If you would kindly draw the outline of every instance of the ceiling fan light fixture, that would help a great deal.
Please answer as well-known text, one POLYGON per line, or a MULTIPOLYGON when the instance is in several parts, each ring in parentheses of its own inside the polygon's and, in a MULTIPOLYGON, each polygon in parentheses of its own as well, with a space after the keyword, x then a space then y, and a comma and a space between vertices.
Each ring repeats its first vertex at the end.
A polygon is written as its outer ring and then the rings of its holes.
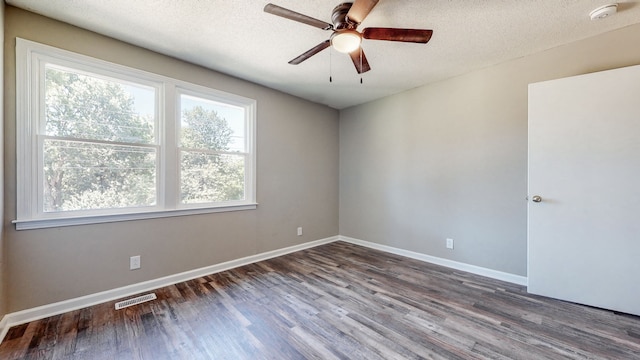
POLYGON ((334 49, 339 52, 344 53, 351 53, 359 48, 362 40, 360 33, 354 30, 341 30, 334 33, 331 37, 331 44, 334 49))

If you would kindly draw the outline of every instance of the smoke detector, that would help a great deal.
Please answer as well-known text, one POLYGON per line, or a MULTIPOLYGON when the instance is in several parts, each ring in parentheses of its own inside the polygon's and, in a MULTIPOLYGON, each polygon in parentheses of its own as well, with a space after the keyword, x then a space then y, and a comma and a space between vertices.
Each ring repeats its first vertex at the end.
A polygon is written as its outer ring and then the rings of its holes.
POLYGON ((618 4, 608 4, 610 5, 605 5, 595 9, 594 10, 590 12, 590 19, 593 20, 600 20, 615 14, 617 11, 618 4))

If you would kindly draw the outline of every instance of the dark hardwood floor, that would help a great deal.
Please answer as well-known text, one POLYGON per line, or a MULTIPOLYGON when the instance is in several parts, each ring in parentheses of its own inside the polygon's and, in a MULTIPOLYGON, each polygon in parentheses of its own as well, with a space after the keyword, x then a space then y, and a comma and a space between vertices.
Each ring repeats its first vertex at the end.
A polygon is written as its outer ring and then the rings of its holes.
POLYGON ((341 242, 337 242, 155 290, 159 299, 120 310, 114 310, 114 301, 11 328, 0 347, 0 359, 337 359, 640 359, 640 318, 527 294, 524 287, 478 276, 341 242))

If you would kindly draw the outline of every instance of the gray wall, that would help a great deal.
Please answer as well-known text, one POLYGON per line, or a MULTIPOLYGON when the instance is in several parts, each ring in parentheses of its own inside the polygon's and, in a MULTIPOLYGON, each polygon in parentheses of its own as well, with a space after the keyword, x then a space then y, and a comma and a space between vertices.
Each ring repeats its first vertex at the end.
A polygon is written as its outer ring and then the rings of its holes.
POLYGON ((640 64, 640 24, 477 71, 380 100, 341 111, 340 116, 340 234, 351 237, 518 275, 526 275, 527 251, 526 195, 527 191, 527 87, 529 83, 631 65, 640 64), (446 250, 444 240, 449 237, 455 239, 455 250, 446 250))
MULTIPOLYGON (((4 221, 0 225, 0 321, 6 312, 5 269, 4 232, 4 221)), ((2 101, 0 101, 0 219, 3 219, 4 209, 4 193, 3 189, 4 175, 3 162, 4 164, 3 137, 4 112, 3 111, 4 105, 2 101)), ((4 20, 5 4, 3 0, 0 4, 0 41, 4 42, 4 20)), ((0 44, 0 69, 3 69, 4 59, 4 46, 0 44)), ((4 71, 0 73, 0 84, 4 84, 4 71)), ((3 99, 3 87, 0 86, 0 99, 3 99)))
POLYGON ((338 235, 338 111, 136 47, 15 8, 6 7, 5 58, 5 192, 5 231, 7 311, 12 312, 161 277, 268 251, 338 235), (233 212, 49 229, 16 231, 11 222, 16 215, 15 112, 15 36, 121 64, 215 88, 257 100, 257 198, 258 210, 233 212), (142 255, 142 269, 134 271, 128 271, 128 262, 131 255, 142 255), (304 236, 296 236, 296 226, 304 226, 304 236))

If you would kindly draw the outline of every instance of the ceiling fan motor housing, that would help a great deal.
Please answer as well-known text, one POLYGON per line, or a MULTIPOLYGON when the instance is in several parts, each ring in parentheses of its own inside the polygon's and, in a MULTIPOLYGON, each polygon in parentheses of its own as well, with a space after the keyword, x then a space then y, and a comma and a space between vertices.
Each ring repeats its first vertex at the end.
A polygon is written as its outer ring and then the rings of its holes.
POLYGON ((354 3, 341 3, 334 8, 332 12, 332 22, 334 26, 334 29, 338 30, 345 29, 355 29, 359 24, 354 22, 347 19, 347 14, 351 8, 354 3))

